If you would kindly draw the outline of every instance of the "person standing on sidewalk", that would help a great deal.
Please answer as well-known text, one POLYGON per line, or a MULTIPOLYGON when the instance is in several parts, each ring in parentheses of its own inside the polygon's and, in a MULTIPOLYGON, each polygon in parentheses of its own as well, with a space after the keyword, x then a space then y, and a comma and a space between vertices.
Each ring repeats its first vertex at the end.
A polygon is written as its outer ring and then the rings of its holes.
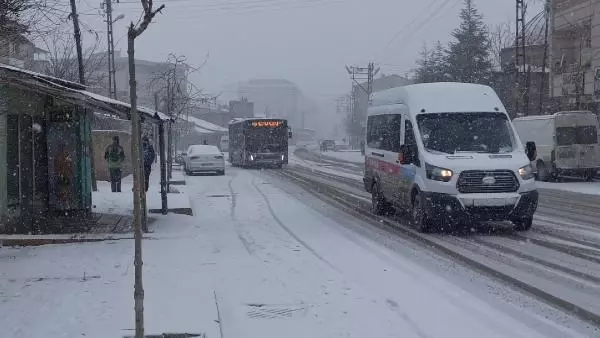
POLYGON ((148 192, 150 174, 151 174, 152 165, 156 159, 156 154, 154 149, 147 136, 144 136, 142 144, 143 156, 144 167, 145 181, 145 191, 148 192))
POLYGON ((119 136, 113 136, 113 143, 106 148, 104 157, 108 164, 109 172, 110 173, 111 189, 112 192, 121 192, 121 185, 122 173, 121 171, 122 165, 125 159, 125 154, 123 149, 120 145, 119 136))

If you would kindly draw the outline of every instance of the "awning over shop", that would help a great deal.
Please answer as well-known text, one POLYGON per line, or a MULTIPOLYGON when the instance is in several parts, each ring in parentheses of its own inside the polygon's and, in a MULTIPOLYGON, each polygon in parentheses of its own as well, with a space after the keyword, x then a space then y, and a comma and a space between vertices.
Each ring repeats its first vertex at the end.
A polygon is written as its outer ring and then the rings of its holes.
MULTIPOLYGON (((46 94, 64 99, 70 100, 78 104, 111 112, 123 118, 130 119, 131 104, 86 91, 86 86, 77 83, 42 74, 26 70, 3 64, 0 64, 0 85, 4 82, 9 82, 13 85, 21 86, 29 90, 37 91, 46 94)), ((142 117, 151 119, 157 122, 171 120, 167 115, 151 109, 142 106, 138 106, 137 110, 142 117)))

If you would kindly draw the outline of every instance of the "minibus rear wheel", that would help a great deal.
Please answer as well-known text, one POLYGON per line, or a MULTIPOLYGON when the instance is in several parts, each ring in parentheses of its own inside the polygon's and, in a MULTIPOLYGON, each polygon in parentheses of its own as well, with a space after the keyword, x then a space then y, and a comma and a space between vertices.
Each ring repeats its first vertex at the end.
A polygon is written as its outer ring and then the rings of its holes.
POLYGON ((372 196, 372 212, 376 215, 384 215, 389 212, 390 206, 381 192, 378 182, 374 182, 372 186, 371 192, 372 196))

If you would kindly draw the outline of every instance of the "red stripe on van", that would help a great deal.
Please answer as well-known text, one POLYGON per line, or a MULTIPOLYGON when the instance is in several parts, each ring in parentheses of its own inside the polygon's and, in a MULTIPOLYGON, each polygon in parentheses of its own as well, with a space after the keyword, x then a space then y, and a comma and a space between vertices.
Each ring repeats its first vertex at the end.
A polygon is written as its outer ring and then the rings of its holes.
POLYGON ((366 164, 367 168, 373 169, 379 172, 384 172, 390 174, 399 175, 401 171, 401 165, 380 160, 375 158, 370 157, 366 159, 366 164))

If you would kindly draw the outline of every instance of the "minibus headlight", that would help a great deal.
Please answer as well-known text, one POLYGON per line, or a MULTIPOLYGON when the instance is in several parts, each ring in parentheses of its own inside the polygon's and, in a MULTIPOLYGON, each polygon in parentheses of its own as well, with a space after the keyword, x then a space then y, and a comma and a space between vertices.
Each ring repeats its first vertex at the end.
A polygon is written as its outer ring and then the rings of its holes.
POLYGON ((519 174, 522 178, 524 180, 529 180, 533 178, 534 178, 533 170, 532 169, 531 165, 527 165, 525 166, 520 168, 519 170, 519 174))
POLYGON ((453 174, 452 170, 444 168, 434 166, 429 164, 425 164, 426 168, 427 178, 431 180, 446 182, 449 182, 452 178, 453 174))
POLYGON ((254 155, 250 154, 249 159, 251 160, 249 161, 254 161, 254 155))

